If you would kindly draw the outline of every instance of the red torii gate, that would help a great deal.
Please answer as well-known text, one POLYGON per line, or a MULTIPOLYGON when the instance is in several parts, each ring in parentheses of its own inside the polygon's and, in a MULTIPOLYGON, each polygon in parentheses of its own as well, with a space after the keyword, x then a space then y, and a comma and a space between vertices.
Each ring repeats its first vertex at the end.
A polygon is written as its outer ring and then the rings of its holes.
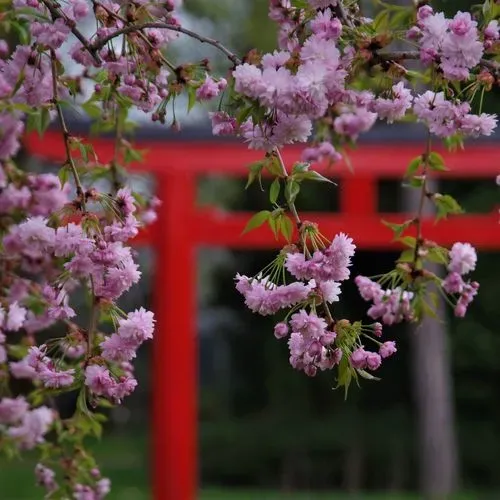
MULTIPOLYGON (((262 153, 249 150, 242 143, 201 140, 191 142, 153 139, 141 139, 136 144, 138 148, 149 150, 145 162, 131 165, 133 171, 154 174, 157 180, 157 195, 163 202, 159 209, 157 222, 138 236, 135 243, 154 246, 156 253, 154 295, 157 332, 154 340, 152 428, 153 492, 155 500, 195 500, 198 488, 198 451, 197 434, 198 418, 196 314, 195 251, 199 245, 255 249, 273 248, 279 245, 266 227, 242 235, 242 230, 252 214, 242 212, 228 213, 216 208, 197 208, 196 185, 198 177, 209 174, 243 177, 247 175, 246 165, 262 158, 262 153)), ((381 219, 399 222, 412 217, 407 214, 382 214, 377 212, 378 190, 377 181, 384 179, 401 179, 409 162, 422 152, 421 144, 408 141, 400 143, 366 144, 349 154, 356 173, 352 173, 343 165, 337 165, 330 170, 318 165, 318 171, 340 180, 340 213, 307 213, 307 219, 319 223, 323 233, 332 236, 341 230, 347 232, 361 249, 384 250, 394 246, 391 242, 392 232, 380 223, 381 219)), ((445 246, 465 238, 479 249, 492 250, 500 248, 499 213, 496 209, 488 214, 472 214, 453 217, 436 224, 433 218, 423 220, 423 235, 445 246)), ((441 151, 450 172, 435 173, 438 177, 455 179, 486 178, 493 179, 499 172, 500 144, 485 142, 469 145, 457 155, 441 151)), ((59 164, 66 158, 61 132, 50 130, 41 138, 36 134, 29 135, 25 143, 28 153, 59 164)), ((109 162, 115 153, 113 140, 100 138, 91 140, 100 161, 109 162)), ((290 165, 299 158, 300 148, 286 147, 283 153, 285 164, 290 165)))

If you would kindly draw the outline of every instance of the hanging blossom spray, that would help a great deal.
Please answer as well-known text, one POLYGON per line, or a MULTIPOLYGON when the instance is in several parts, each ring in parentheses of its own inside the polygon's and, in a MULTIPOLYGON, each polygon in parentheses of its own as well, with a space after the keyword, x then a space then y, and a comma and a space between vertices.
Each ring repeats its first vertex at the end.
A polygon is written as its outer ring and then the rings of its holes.
POLYGON ((433 294, 440 293, 452 304, 456 316, 463 317, 478 291, 478 283, 467 278, 476 266, 476 252, 470 244, 457 241, 450 250, 426 239, 421 223, 424 204, 435 204, 439 218, 461 213, 460 205, 451 196, 431 191, 428 182, 433 172, 446 169, 443 158, 431 148, 435 137, 456 148, 466 138, 492 134, 497 118, 482 111, 483 96, 498 83, 499 5, 487 0, 482 8, 448 18, 427 5, 380 13, 375 21, 361 17, 357 2, 270 0, 269 16, 278 26, 278 48, 271 53, 250 52, 241 59, 219 42, 183 27, 177 14, 180 0, 158 2, 98 0, 16 0, 2 4, 0 24, 11 39, 0 40, 0 445, 9 456, 34 447, 41 452, 34 476, 48 498, 103 499, 111 488, 83 443, 87 435, 99 435, 104 418, 99 409, 120 404, 137 386, 132 363, 140 346, 154 336, 154 314, 142 308, 127 312, 116 301, 141 278, 130 243, 142 226, 154 222, 159 199, 146 200, 126 186, 126 165, 143 157, 127 139, 134 126, 127 116, 133 108, 151 116, 152 121, 179 126, 175 116, 175 97, 186 93, 189 107, 217 99, 218 111, 210 113, 214 135, 239 136, 250 148, 262 150, 264 159, 250 166, 249 186, 265 172, 273 177, 269 197, 272 209, 259 212, 248 222, 247 231, 267 222, 274 235, 287 241, 273 262, 253 277, 236 275, 236 287, 251 312, 276 316, 275 338, 287 340, 291 367, 313 376, 320 370, 334 370, 337 385, 346 388, 358 377, 371 378, 382 362, 397 351, 395 341, 383 339, 383 325, 419 320, 424 314, 433 314, 433 294), (355 255, 355 242, 345 233, 325 236, 314 222, 302 221, 295 203, 304 183, 330 181, 313 168, 319 162, 334 164, 346 156, 348 148, 379 120, 390 123, 413 120, 428 128, 428 138, 421 154, 410 163, 404 176, 409 186, 420 191, 420 206, 415 216, 401 224, 386 223, 405 247, 393 271, 378 277, 355 276, 354 281, 369 306, 370 325, 337 316, 335 309, 355 255), (15 163, 24 133, 34 131, 42 134, 52 122, 60 129, 66 157, 57 175, 27 173, 15 163), (208 61, 182 62, 172 60, 170 43, 184 35, 215 47, 231 64, 227 75, 215 76, 208 61), (88 140, 74 135, 67 125, 66 107, 77 106, 92 122, 92 132, 114 132, 116 149, 111 160, 103 163, 88 140), (77 407, 71 418, 60 418, 53 397, 67 392, 78 393, 77 407), (304 143, 302 158, 287 167, 280 153, 283 146, 304 143), (13 379, 28 379, 33 388, 26 396, 12 393, 13 379), (82 289, 88 298, 86 312, 75 310, 74 294, 82 289), (389 45, 401 33, 410 50, 391 53, 389 45), (444 280, 426 269, 425 262, 438 262, 447 270, 444 280), (56 324, 62 335, 44 341, 39 333, 56 324), (406 60, 420 60, 425 69, 419 74, 405 68, 406 60), (419 77, 428 83, 428 91, 416 92, 413 84, 419 77), (69 73, 61 55, 68 54, 77 70, 69 73), (96 180, 108 181, 108 191, 97 190, 96 180), (80 26, 96 27, 89 35, 80 26))

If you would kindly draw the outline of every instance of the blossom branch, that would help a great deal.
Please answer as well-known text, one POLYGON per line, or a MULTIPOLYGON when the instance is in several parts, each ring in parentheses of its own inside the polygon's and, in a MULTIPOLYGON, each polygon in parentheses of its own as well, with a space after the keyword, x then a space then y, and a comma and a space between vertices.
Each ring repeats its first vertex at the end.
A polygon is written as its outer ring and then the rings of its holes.
POLYGON ((75 22, 67 17, 59 8, 59 7, 50 0, 41 0, 43 4, 47 7, 54 21, 57 19, 63 19, 65 23, 71 30, 74 36, 81 42, 83 47, 89 52, 98 66, 100 66, 102 62, 97 50, 93 48, 87 39, 77 28, 75 22))
MULTIPOLYGON (((384 61, 390 61, 413 60, 419 60, 421 56, 419 51, 411 50, 406 51, 377 52, 376 53, 378 58, 384 61)), ((491 60, 482 58, 479 65, 485 67, 495 73, 500 72, 500 64, 496 61, 491 60)))
POLYGON ((125 35, 143 30, 149 28, 164 29, 181 33, 199 41, 199 42, 208 44, 216 48, 224 54, 233 64, 237 65, 241 63, 241 60, 232 52, 217 40, 200 35, 197 33, 177 25, 163 22, 148 22, 140 24, 133 24, 120 29, 107 36, 100 39, 93 43, 91 47, 93 51, 97 51, 101 49, 110 41, 118 36, 125 35))
POLYGON ((58 96, 57 65, 57 58, 54 50, 51 49, 52 82, 53 86, 53 102, 55 106, 62 131, 66 155, 66 165, 70 167, 74 180, 76 188, 76 193, 81 206, 82 211, 86 212, 85 192, 82 185, 71 153, 70 140, 70 136, 59 100, 58 96))
POLYGON ((416 60, 420 59, 420 51, 415 51, 410 50, 406 51, 401 51, 381 52, 377 52, 377 57, 383 60, 387 61, 410 60, 416 60))
MULTIPOLYGON (((128 23, 127 19, 113 11, 103 4, 94 0, 93 2, 94 8, 98 6, 99 7, 105 10, 107 14, 116 19, 122 22, 126 25, 128 23)), ((173 72, 175 72, 176 68, 161 52, 158 55, 159 59, 173 72)), ((152 49, 154 48, 153 45, 146 35, 141 31, 136 31, 137 35, 152 49)))

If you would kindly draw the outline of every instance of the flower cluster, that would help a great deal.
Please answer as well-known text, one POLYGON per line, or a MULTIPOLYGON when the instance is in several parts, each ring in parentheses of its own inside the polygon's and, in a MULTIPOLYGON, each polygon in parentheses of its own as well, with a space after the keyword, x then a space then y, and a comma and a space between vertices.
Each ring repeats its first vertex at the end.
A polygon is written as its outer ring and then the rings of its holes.
POLYGON ((271 282, 269 277, 263 278, 259 276, 253 279, 238 275, 236 288, 245 298, 245 302, 249 309, 262 315, 273 314, 281 309, 291 308, 284 321, 278 322, 274 328, 274 334, 277 339, 287 338, 290 355, 289 361, 293 368, 302 371, 309 376, 315 376, 318 370, 324 371, 338 367, 340 380, 341 376, 340 364, 343 358, 347 361, 347 369, 364 374, 364 369, 375 370, 381 365, 381 360, 396 352, 395 342, 391 341, 380 343, 372 335, 379 338, 382 334, 382 327, 379 322, 364 328, 361 324, 352 325, 346 320, 335 320, 328 305, 339 300, 340 292, 340 282, 349 279, 351 262, 355 248, 352 239, 341 233, 335 237, 329 245, 315 251, 311 254, 308 250, 304 253, 290 248, 285 249, 285 260, 281 263, 297 281, 288 285, 277 285, 271 282), (361 336, 379 344, 379 353, 365 351, 361 343, 361 336))
POLYGON ((375 282, 364 276, 356 276, 355 281, 360 294, 364 300, 369 301, 373 303, 366 313, 373 319, 381 319, 384 324, 389 325, 395 324, 404 321, 411 321, 413 316, 411 304, 413 293, 404 290, 399 287, 391 289, 383 289, 379 283, 375 282))
POLYGON ((44 436, 50 429, 53 423, 55 415, 51 410, 45 406, 40 406, 31 410, 29 404, 24 397, 19 396, 15 398, 3 398, 0 402, 0 432, 5 438, 13 441, 20 449, 31 449, 44 441, 44 436))
POLYGON ((297 280, 290 284, 278 285, 272 282, 270 276, 252 278, 236 275, 236 288, 245 298, 245 303, 250 310, 261 315, 274 314, 282 309, 291 309, 289 314, 300 308, 289 320, 276 324, 274 332, 277 338, 286 338, 289 334, 290 362, 294 368, 305 371, 310 376, 315 375, 317 369, 330 369, 340 361, 341 350, 333 345, 336 337, 331 318, 327 321, 316 313, 316 303, 323 303, 325 308, 340 299, 340 282, 349 278, 351 261, 355 248, 351 238, 341 232, 326 248, 316 250, 312 255, 307 249, 304 253, 294 247, 284 250, 275 265, 274 275, 282 277, 285 268, 297 280), (306 308, 312 308, 309 313, 306 308))
POLYGON ((339 301, 341 282, 349 279, 351 262, 355 249, 352 239, 343 233, 336 235, 332 242, 327 245, 316 232, 314 225, 304 224, 304 241, 310 238, 316 249, 311 253, 306 245, 303 252, 294 246, 285 248, 274 264, 270 266, 272 275, 280 277, 285 268, 297 281, 290 284, 280 285, 273 283, 270 276, 251 278, 237 274, 236 279, 236 288, 245 298, 245 304, 253 312, 263 315, 274 314, 282 309, 290 309, 284 320, 277 323, 274 328, 274 334, 277 339, 287 338, 290 355, 289 361, 293 368, 302 371, 309 376, 315 376, 318 370, 324 371, 338 367, 342 359, 347 360, 348 369, 359 370, 376 370, 380 365, 382 359, 396 352, 395 343, 391 341, 381 344, 370 335, 381 337, 382 328, 379 322, 364 328, 361 324, 352 325, 346 320, 335 320, 330 309, 332 303, 339 301), (361 337, 365 337, 380 345, 380 354, 365 352, 360 345, 361 337), (360 360, 360 352, 365 353, 369 361, 363 364, 360 360))
POLYGON ((454 312, 457 317, 464 317, 468 307, 477 293, 480 284, 476 282, 464 281, 463 276, 474 270, 476 265, 477 257, 475 249, 468 243, 455 243, 450 251, 450 261, 448 265, 448 274, 442 282, 443 289, 449 294, 459 296, 455 307, 454 312))
MULTIPOLYGON (((446 19, 443 13, 434 13, 430 6, 426 5, 417 10, 417 26, 410 31, 409 35, 419 41, 421 60, 428 64, 434 61, 439 61, 439 66, 443 73, 444 77, 450 80, 466 80, 469 76, 470 70, 479 64, 484 52, 483 44, 480 40, 477 22, 473 20, 470 13, 458 12, 453 19, 446 19)), ((498 29, 495 34, 494 25, 489 25, 488 33, 493 39, 498 38, 498 29)))
POLYGON ((482 135, 488 136, 492 134, 497 125, 497 120, 494 115, 483 113, 479 115, 471 113, 471 105, 467 102, 453 102, 445 98, 444 92, 440 92, 426 91, 425 93, 415 98, 413 110, 419 121, 424 122, 431 132, 439 137, 449 137, 456 134, 475 137, 482 135))

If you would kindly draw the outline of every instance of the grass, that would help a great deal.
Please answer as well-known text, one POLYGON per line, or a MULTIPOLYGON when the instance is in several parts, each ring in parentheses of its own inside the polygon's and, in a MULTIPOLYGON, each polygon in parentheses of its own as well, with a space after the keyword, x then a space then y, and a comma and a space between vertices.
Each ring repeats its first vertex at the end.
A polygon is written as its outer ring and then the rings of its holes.
MULTIPOLYGON (((109 500, 150 500, 149 473, 146 438, 139 436, 118 436, 108 435, 102 444, 95 445, 95 451, 98 461, 102 468, 103 474, 111 479, 113 486, 112 493, 108 496, 109 500)), ((318 492, 282 493, 275 491, 226 489, 222 488, 207 488, 200 491, 199 500, 418 500, 422 496, 409 494, 391 494, 387 493, 351 495, 339 492, 318 492)), ((0 461, 0 500, 37 500, 43 497, 42 490, 34 484, 33 468, 35 463, 33 459, 27 458, 21 461, 8 462, 4 460, 0 461)), ((490 495, 465 494, 457 496, 452 500, 491 500, 500 496, 490 495)))
MULTIPOLYGON (((289 493, 281 493, 274 491, 248 490, 207 489, 201 492, 199 500, 421 500, 422 496, 417 494, 405 493, 367 493, 351 494, 339 492, 327 492, 321 493, 317 492, 289 493)), ((459 494, 448 500, 489 500, 498 499, 498 496, 480 496, 476 494, 459 494)))
POLYGON ((406 495, 374 494, 367 494, 353 495, 336 492, 327 492, 321 493, 315 492, 291 493, 287 494, 278 492, 254 490, 224 490, 210 489, 201 492, 200 500, 417 500, 418 496, 406 495))

